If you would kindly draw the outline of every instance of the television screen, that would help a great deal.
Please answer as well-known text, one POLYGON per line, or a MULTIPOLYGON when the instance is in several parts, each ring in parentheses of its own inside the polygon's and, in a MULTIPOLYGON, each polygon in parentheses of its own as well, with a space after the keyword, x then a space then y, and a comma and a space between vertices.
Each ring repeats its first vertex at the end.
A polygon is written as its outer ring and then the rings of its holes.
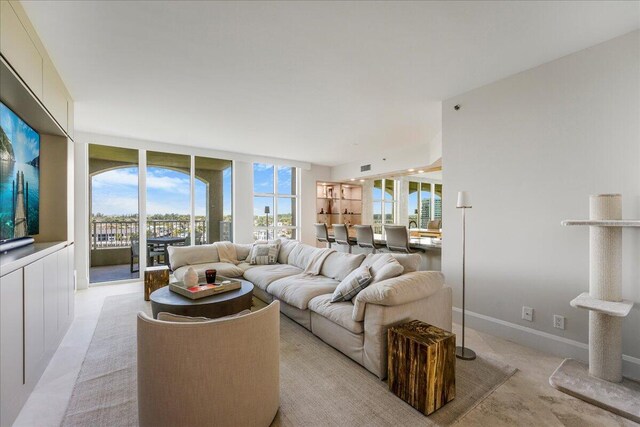
POLYGON ((6 240, 38 234, 39 230, 39 199, 40 135, 0 101, 0 240, 6 240))

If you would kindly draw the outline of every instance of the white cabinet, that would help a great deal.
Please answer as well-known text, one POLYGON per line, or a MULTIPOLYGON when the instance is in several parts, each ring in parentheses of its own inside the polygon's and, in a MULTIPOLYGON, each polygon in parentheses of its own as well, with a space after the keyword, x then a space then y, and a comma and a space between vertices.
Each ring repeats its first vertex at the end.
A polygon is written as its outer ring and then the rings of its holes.
POLYGON ((25 399, 25 394, 23 362, 23 339, 24 335, 23 320, 23 270, 19 269, 0 278, 0 347, 1 351, 0 360, 0 426, 10 426, 20 410, 25 399))
POLYGON ((3 55, 36 96, 42 99, 43 91, 43 60, 41 55, 24 26, 17 15, 12 5, 6 1, 0 1, 0 50, 3 55))
POLYGON ((28 265, 24 269, 24 299, 25 349, 25 377, 28 384, 35 386, 45 367, 44 309, 45 311, 44 288, 45 279, 44 274, 44 262, 42 259, 28 265))
POLYGON ((44 331, 45 347, 47 354, 52 354, 58 342, 58 300, 57 296, 58 290, 58 264, 57 253, 48 256, 43 259, 45 275, 44 292, 44 299, 45 301, 43 314, 44 318, 44 331))
POLYGON ((43 64, 43 93, 42 102, 54 118, 63 129, 68 130, 68 110, 66 89, 53 64, 49 60, 45 60, 43 64))
POLYGON ((70 245, 36 259, 0 277, 0 427, 10 426, 40 378, 73 319, 74 275, 73 245, 70 245))

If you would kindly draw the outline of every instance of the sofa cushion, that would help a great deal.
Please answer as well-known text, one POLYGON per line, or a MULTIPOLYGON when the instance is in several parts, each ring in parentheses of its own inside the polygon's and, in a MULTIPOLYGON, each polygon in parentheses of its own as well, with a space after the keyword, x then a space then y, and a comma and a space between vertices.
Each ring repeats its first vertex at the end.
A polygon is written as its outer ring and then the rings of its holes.
POLYGON ((404 267, 402 274, 406 274, 411 272, 418 271, 420 267, 421 259, 420 254, 415 253, 411 254, 391 253, 390 255, 404 267))
POLYGON ((174 270, 186 265, 194 265, 208 263, 215 263, 219 262, 219 258, 217 250, 214 244, 208 245, 186 246, 168 246, 167 248, 171 269, 174 270))
POLYGON ((242 269, 243 272, 245 272, 250 269, 253 268, 257 267, 256 265, 252 265, 245 261, 241 261, 237 266, 238 268, 242 269))
POLYGON ((314 258, 319 255, 320 252, 326 251, 326 248, 316 248, 312 246, 305 244, 300 243, 293 248, 289 255, 287 263, 291 265, 295 266, 304 270, 306 269, 314 258))
POLYGON ((242 276, 244 272, 243 269, 233 264, 217 262, 215 263, 209 263, 187 266, 183 266, 174 271, 174 277, 181 282, 186 271, 189 267, 193 267, 197 273, 200 281, 206 281, 205 272, 209 269, 216 269, 218 276, 231 277, 238 277, 242 276))
POLYGON ((352 319, 353 305, 350 301, 335 303, 331 303, 331 294, 327 294, 313 298, 309 303, 309 309, 314 312, 324 317, 356 334, 361 334, 364 330, 364 326, 363 322, 357 322, 352 319))
POLYGON ((382 254, 369 254, 364 260, 363 265, 369 266, 372 279, 371 284, 378 282, 402 275, 404 269, 400 263, 389 253, 384 253, 382 254))
POLYGON ((365 304, 373 304, 387 306, 392 306, 405 304, 414 301, 429 297, 444 287, 444 276, 441 272, 435 271, 416 271, 376 283, 369 286, 358 294, 354 299, 353 319, 357 321, 364 320, 365 304))
POLYGON ((349 301, 357 295, 357 294, 371 283, 372 277, 369 270, 369 267, 365 265, 359 267, 349 274, 337 287, 332 296, 331 302, 334 303, 345 301, 349 301))
POLYGON ((234 244, 236 249, 237 259, 240 261, 246 260, 249 254, 251 249, 253 246, 253 244, 234 244))
POLYGON ((333 252, 325 260, 320 271, 321 274, 327 277, 340 281, 344 280, 348 275, 361 265, 365 258, 365 254, 351 254, 343 252, 333 252))
POLYGON ((278 255, 278 263, 283 264, 287 264, 289 256, 291 252, 296 246, 300 244, 300 242, 296 240, 293 240, 285 238, 280 238, 281 244, 280 251, 278 255))
POLYGON ((309 301, 313 298, 320 295, 333 293, 339 282, 333 279, 325 277, 320 275, 314 276, 303 274, 299 274, 277 280, 270 284, 267 291, 277 298, 301 310, 307 309, 309 301))
POLYGON ((302 269, 286 264, 274 264, 276 265, 255 266, 244 272, 244 278, 252 283, 257 287, 266 290, 271 283, 282 278, 295 275, 302 273, 302 269))

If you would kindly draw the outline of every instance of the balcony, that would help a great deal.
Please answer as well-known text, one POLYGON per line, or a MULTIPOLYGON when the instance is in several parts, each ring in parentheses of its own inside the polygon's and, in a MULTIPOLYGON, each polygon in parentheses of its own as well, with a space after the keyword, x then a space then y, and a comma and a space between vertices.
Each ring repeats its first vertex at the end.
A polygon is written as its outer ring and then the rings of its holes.
MULTIPOLYGON (((136 279, 140 277, 138 270, 138 261, 136 257, 132 266, 132 247, 139 241, 139 224, 137 220, 123 218, 122 220, 103 221, 95 220, 91 222, 90 244, 91 250, 91 261, 90 282, 95 283, 121 280, 136 279)), ((190 220, 148 220, 146 230, 147 239, 170 236, 184 239, 179 245, 191 245, 190 220)), ((196 245, 208 244, 210 234, 207 226, 209 222, 205 219, 196 219, 195 224, 196 245)), ((231 240, 231 222, 225 221, 219 221, 219 232, 220 240, 231 240)), ((151 258, 147 263, 166 263, 165 257, 161 255, 151 258)))

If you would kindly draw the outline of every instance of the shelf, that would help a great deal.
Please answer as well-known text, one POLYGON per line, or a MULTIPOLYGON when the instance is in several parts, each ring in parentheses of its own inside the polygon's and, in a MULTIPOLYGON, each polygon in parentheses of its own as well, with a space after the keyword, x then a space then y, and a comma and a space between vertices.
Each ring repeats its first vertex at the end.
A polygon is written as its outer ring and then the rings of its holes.
POLYGON ((565 220, 561 222, 561 225, 566 226, 589 226, 612 227, 640 227, 640 220, 565 220))
POLYGON ((582 308, 616 317, 626 317, 629 313, 634 304, 632 301, 624 300, 621 302, 613 302, 592 298, 587 291, 581 294, 570 302, 571 307, 582 308))

